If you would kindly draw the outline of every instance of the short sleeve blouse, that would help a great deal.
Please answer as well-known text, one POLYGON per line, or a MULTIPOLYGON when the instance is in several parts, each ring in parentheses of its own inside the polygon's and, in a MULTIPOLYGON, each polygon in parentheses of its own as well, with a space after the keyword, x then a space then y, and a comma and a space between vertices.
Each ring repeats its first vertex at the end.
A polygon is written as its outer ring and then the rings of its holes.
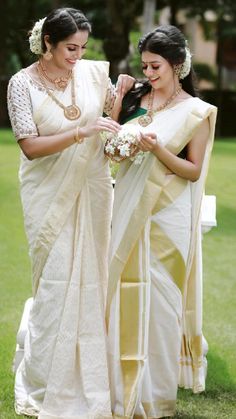
POLYGON ((32 106, 29 89, 22 71, 20 71, 11 78, 8 87, 8 110, 13 132, 17 140, 29 137, 33 137, 38 136, 38 131, 33 119, 32 106))
MULTIPOLYGON (((34 121, 33 114, 33 108, 28 81, 24 73, 24 70, 21 70, 13 76, 10 80, 8 87, 8 110, 13 132, 17 140, 23 139, 25 138, 38 136, 39 134, 37 127, 34 121)), ((111 113, 116 95, 116 90, 114 85, 112 85, 111 81, 108 77, 107 81, 105 102, 103 111, 108 117, 111 113)))

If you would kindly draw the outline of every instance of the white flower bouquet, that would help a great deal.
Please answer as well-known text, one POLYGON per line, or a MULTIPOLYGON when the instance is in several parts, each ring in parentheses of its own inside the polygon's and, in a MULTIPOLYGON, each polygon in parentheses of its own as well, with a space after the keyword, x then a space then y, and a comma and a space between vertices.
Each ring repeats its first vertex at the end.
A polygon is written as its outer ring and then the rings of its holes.
POLYGON ((144 157, 144 152, 140 151, 137 145, 137 141, 140 137, 140 128, 137 126, 132 124, 124 125, 118 133, 112 133, 104 130, 101 134, 102 139, 105 143, 104 150, 105 155, 114 161, 119 162, 123 160, 128 158, 136 164, 141 164, 144 157))

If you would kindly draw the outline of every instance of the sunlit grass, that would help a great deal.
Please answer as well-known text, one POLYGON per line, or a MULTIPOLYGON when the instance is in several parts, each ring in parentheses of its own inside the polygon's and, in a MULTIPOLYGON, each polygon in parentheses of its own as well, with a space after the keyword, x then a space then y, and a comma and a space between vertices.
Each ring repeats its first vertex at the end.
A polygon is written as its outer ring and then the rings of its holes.
POLYGON ((236 390, 236 361, 235 352, 236 340, 235 336, 236 326, 235 296, 236 292, 235 269, 236 239, 236 141, 223 139, 215 142, 207 183, 206 193, 216 195, 217 201, 217 227, 204 235, 203 244, 204 268, 204 334, 209 344, 208 365, 208 372, 206 390, 203 394, 197 396, 188 391, 180 390, 179 394, 177 418, 201 418, 232 419, 236 418, 236 406, 235 402, 236 390))

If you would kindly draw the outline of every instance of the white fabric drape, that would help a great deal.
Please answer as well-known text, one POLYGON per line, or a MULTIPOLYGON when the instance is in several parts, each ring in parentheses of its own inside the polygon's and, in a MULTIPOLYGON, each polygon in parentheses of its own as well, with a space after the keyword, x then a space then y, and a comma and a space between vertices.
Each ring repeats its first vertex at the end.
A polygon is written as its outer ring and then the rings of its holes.
MULTIPOLYGON (((156 133, 158 138, 168 149, 177 154, 185 147, 204 119, 209 118, 210 132, 200 179, 194 184, 175 175, 166 174, 166 169, 154 156, 147 154, 140 167, 126 161, 122 163, 118 175, 115 189, 114 210, 112 222, 112 235, 107 310, 107 319, 109 335, 109 354, 112 409, 115 418, 158 418, 174 415, 179 375, 181 371, 181 384, 198 392, 204 389, 203 370, 202 331, 201 279, 198 275, 198 232, 201 201, 214 134, 216 111, 214 107, 196 98, 191 98, 155 115, 154 121, 145 130, 156 133), (191 380, 186 379, 186 368, 190 369, 191 380)), ((133 118, 132 123, 138 122, 133 118)))
MULTIPOLYGON (((29 318, 28 331, 26 335, 24 357, 16 372, 15 389, 15 407, 17 413, 36 416, 40 419, 82 419, 111 418, 110 395, 108 379, 104 314, 104 306, 107 284, 107 256, 110 231, 112 196, 112 186, 108 162, 103 153, 103 144, 98 135, 86 139, 83 144, 76 144, 59 153, 29 162, 22 154, 20 171, 21 193, 26 231, 32 263, 33 287, 34 300, 29 318)), ((109 85, 108 72, 108 63, 81 60, 76 67, 76 101, 81 110, 81 116, 78 121, 69 121, 64 118, 63 111, 46 95, 45 91, 34 83, 24 71, 14 77, 22 79, 28 88, 32 103, 32 113, 39 135, 49 135, 65 131, 78 125, 83 126, 102 114, 109 85)), ((66 106, 71 103, 71 88, 69 84, 65 92, 58 92, 58 97, 66 106)), ((10 97, 14 97, 14 78, 12 79, 10 97)))

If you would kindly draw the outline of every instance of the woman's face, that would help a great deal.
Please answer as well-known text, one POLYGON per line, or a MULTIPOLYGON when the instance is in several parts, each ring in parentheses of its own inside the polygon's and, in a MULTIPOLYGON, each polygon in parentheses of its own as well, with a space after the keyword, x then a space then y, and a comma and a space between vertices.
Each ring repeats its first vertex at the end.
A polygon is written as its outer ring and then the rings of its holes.
POLYGON ((85 30, 80 30, 75 33, 69 37, 64 40, 59 42, 56 46, 51 48, 51 52, 53 56, 52 61, 58 68, 63 69, 71 70, 75 65, 77 60, 80 60, 84 54, 86 50, 86 46, 88 39, 89 33, 85 30))
POLYGON ((160 55, 152 53, 148 51, 144 51, 141 56, 142 62, 142 67, 144 75, 147 77, 152 87, 155 89, 170 87, 170 83, 174 83, 175 75, 172 67, 167 60, 160 55))

